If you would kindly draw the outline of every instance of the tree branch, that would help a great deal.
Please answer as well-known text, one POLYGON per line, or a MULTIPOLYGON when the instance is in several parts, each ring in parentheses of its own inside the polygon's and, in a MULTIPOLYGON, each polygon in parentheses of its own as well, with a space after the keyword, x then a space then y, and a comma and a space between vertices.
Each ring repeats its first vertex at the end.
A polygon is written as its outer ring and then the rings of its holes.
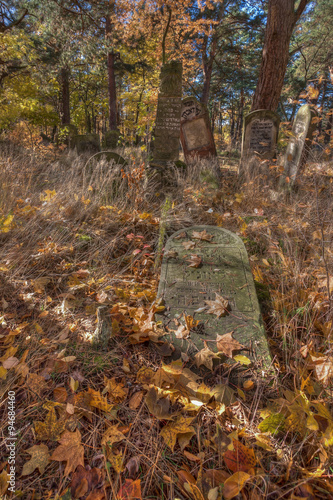
POLYGON ((304 10, 307 4, 308 4, 310 0, 301 0, 297 9, 295 13, 295 18, 296 22, 297 22, 304 10))

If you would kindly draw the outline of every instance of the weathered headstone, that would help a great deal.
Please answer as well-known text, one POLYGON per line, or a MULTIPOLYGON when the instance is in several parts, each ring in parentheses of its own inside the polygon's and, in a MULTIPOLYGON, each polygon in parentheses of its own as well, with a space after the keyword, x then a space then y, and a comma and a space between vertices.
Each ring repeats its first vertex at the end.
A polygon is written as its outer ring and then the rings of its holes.
POLYGON ((91 157, 89 159, 86 164, 86 166, 91 163, 96 162, 96 163, 104 159, 107 162, 113 162, 114 166, 115 165, 127 166, 127 162, 123 157, 116 153, 111 151, 102 151, 95 154, 91 157))
POLYGON ((284 171, 283 176, 281 179, 281 185, 292 187, 295 182, 298 171, 304 166, 311 146, 314 132, 316 128, 316 120, 312 120, 317 116, 317 112, 307 104, 304 104, 298 111, 292 127, 292 136, 287 147, 284 163, 284 171))
POLYGON ((106 131, 103 138, 103 147, 108 148, 116 148, 117 146, 120 135, 120 134, 119 130, 108 130, 110 131, 106 131))
POLYGON ((268 110, 256 110, 245 116, 243 125, 242 148, 241 162, 239 171, 241 172, 246 167, 246 163, 252 156, 257 156, 261 159, 273 159, 275 155, 280 121, 279 116, 275 112, 268 110))
POLYGON ((206 106, 198 101, 195 97, 187 97, 182 100, 181 117, 181 141, 186 161, 192 161, 195 157, 204 158, 216 157, 216 150, 209 117, 208 111, 206 106))
POLYGON ((240 238, 228 230, 210 226, 195 226, 174 233, 167 242, 162 266, 158 297, 163 298, 165 304, 164 323, 169 332, 164 340, 169 340, 176 349, 176 353, 186 353, 193 361, 193 356, 207 345, 213 352, 217 352, 217 335, 223 335, 232 332, 232 337, 245 347, 238 352, 259 363, 264 369, 271 365, 271 356, 262 320, 253 279, 246 250, 240 238), (190 332, 188 338, 181 338, 176 334, 178 321, 183 322, 184 314, 189 315, 200 321, 199 325, 190 332), (228 311, 220 317, 208 312, 210 306, 205 301, 215 301, 220 297, 228 301, 228 311), (190 267, 194 264, 200 267, 190 267))
POLYGON ((78 153, 82 153, 87 151, 94 152, 94 151, 99 152, 100 150, 100 142, 99 135, 97 134, 86 134, 84 135, 77 135, 73 137, 73 139, 72 143, 74 148, 76 148, 78 153))
POLYGON ((153 147, 153 159, 151 166, 161 167, 166 166, 169 161, 177 161, 179 158, 180 124, 181 107, 182 85, 182 64, 177 61, 173 61, 162 66, 160 77, 160 91, 158 97, 157 111, 153 147))

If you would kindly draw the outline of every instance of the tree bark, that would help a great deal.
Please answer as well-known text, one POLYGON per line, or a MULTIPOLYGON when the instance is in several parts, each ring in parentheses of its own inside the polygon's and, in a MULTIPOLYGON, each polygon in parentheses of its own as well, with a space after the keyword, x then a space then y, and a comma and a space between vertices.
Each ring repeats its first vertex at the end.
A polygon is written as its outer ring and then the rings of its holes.
POLYGON ((70 124, 70 99, 69 76, 69 69, 64 66, 61 70, 61 122, 63 125, 70 124))
MULTIPOLYGON (((108 83, 108 89, 109 111, 109 126, 110 130, 117 130, 117 97, 116 90, 115 67, 115 53, 112 51, 107 54, 108 83)), ((106 37, 110 39, 112 31, 111 14, 108 14, 106 18, 106 37)), ((114 1, 110 0, 110 10, 114 9, 114 1)))
POLYGON ((260 109, 264 109, 276 111, 278 106, 288 62, 289 58, 289 46, 294 27, 306 6, 309 0, 301 0, 295 12, 295 6, 296 0, 269 0, 266 30, 261 64, 258 82, 255 93, 252 106, 252 111, 260 109))

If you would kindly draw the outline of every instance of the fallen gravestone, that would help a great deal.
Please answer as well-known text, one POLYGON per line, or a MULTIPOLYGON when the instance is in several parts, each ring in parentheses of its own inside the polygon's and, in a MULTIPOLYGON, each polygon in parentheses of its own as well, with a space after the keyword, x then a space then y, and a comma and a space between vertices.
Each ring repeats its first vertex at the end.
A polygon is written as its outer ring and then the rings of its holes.
POLYGON ((252 112, 245 116, 243 125, 242 148, 241 159, 239 173, 242 173, 251 157, 256 156, 262 159, 273 159, 275 155, 280 121, 279 116, 275 112, 268 110, 258 110, 252 112))
POLYGON ((198 101, 195 97, 188 97, 182 100, 181 117, 181 141, 186 161, 189 162, 197 157, 202 158, 207 158, 216 157, 216 150, 213 135, 211 129, 210 121, 208 111, 206 106, 198 101))
POLYGON ((177 161, 179 157, 180 125, 181 106, 182 84, 182 64, 176 60, 162 66, 160 77, 160 91, 158 97, 157 111, 153 147, 153 160, 150 165, 153 167, 165 167, 169 161, 177 161))
POLYGON ((314 132, 316 128, 316 123, 317 112, 307 104, 304 104, 298 111, 292 127, 292 136, 287 147, 284 163, 284 172, 281 181, 281 186, 288 186, 292 187, 294 185, 298 172, 305 164, 312 142, 314 132))
POLYGON ((86 134, 84 135, 77 135, 73 137, 72 143, 72 147, 76 149, 79 154, 82 153, 89 151, 92 152, 99 152, 100 150, 100 142, 99 135, 97 134, 86 134))
POLYGON ((253 279, 246 250, 240 238, 230 231, 210 226, 195 226, 174 233, 167 242, 164 255, 158 292, 158 297, 165 300, 164 325, 168 331, 163 340, 170 341, 176 350, 175 355, 186 355, 193 361, 198 359, 194 356, 206 348, 204 355, 212 358, 214 353, 220 352, 230 357, 235 354, 240 354, 252 360, 265 369, 271 365, 271 356, 262 320, 253 279), (200 320, 197 326, 193 321, 200 320))

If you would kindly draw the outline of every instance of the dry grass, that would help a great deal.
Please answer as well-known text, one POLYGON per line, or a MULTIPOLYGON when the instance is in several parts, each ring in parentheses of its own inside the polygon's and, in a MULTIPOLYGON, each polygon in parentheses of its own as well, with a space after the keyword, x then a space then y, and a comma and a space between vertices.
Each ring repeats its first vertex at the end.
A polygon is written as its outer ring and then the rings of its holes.
MULTIPOLYGON (((106 470, 107 498, 116 498, 120 486, 130 474, 126 468, 120 475, 112 465, 113 455, 101 447, 101 436, 110 425, 119 424, 127 438, 117 446, 125 465, 131 457, 140 457, 140 467, 136 475, 141 481, 143 499, 199 498, 187 491, 177 473, 184 469, 198 480, 204 471, 211 469, 227 470, 220 447, 212 445, 218 424, 226 434, 239 431, 239 440, 254 448, 258 462, 255 474, 243 491, 243 498, 255 499, 306 498, 303 487, 310 484, 316 498, 332 498, 333 490, 330 448, 323 445, 324 429, 304 429, 289 420, 289 430, 268 436, 268 450, 258 446, 256 439, 261 410, 273 406, 278 413, 289 390, 296 397, 300 390, 311 401, 325 403, 332 412, 332 390, 329 381, 319 380, 306 355, 305 349, 331 357, 333 309, 327 283, 333 275, 332 246, 333 230, 332 163, 310 162, 297 192, 287 195, 277 190, 279 168, 262 164, 259 178, 254 167, 241 186, 226 159, 223 166, 220 187, 214 177, 214 165, 198 163, 186 172, 176 169, 169 171, 172 178, 168 190, 156 196, 155 184, 145 185, 143 158, 135 151, 125 151, 130 165, 122 171, 101 163, 91 169, 87 164, 88 156, 77 157, 74 152, 64 153, 57 158, 33 155, 17 147, 1 146, 0 163, 1 319, 1 356, 12 346, 18 350, 9 354, 21 362, 8 371, 1 388, 2 438, 7 437, 6 396, 8 390, 15 390, 17 403, 17 487, 28 500, 59 498, 71 481, 64 474, 64 463, 52 461, 42 476, 36 471, 20 478, 23 464, 31 459, 26 450, 38 443, 33 422, 44 421, 47 413, 44 403, 56 400, 57 389, 66 389, 69 398, 73 396, 70 386, 70 377, 80 385, 76 392, 91 389, 103 391, 105 378, 114 379, 128 390, 127 396, 110 416, 93 407, 84 417, 66 416, 68 430, 80 429, 85 452, 85 464, 106 470), (247 247, 273 355, 277 375, 267 384, 254 370, 251 375, 255 390, 236 394, 238 400, 221 415, 205 406, 194 418, 195 435, 186 450, 194 455, 204 452, 202 462, 189 460, 177 445, 172 453, 159 434, 165 423, 151 414, 143 400, 135 410, 129 402, 134 394, 148 388, 135 377, 141 367, 159 368, 163 360, 157 349, 146 343, 131 345, 128 340, 132 316, 127 315, 108 352, 96 349, 89 341, 96 327, 96 308, 102 304, 111 309, 121 302, 125 311, 148 310, 155 297, 158 283, 159 263, 154 261, 163 240, 177 230, 197 223, 221 226, 241 235, 247 247), (34 390, 28 374, 42 375, 45 385, 34 390), (75 362, 59 364, 59 354, 64 348, 66 357, 75 356, 75 362), (23 329, 8 342, 8 333, 19 327, 23 329), (320 477, 309 476, 319 467, 323 469, 320 477), (173 202, 165 205, 166 197, 173 202)), ((226 373, 222 366, 207 383, 225 383, 226 373)), ((57 446, 56 441, 46 441, 51 453, 57 446)), ((64 418, 64 410, 59 405, 58 417, 64 418)))

